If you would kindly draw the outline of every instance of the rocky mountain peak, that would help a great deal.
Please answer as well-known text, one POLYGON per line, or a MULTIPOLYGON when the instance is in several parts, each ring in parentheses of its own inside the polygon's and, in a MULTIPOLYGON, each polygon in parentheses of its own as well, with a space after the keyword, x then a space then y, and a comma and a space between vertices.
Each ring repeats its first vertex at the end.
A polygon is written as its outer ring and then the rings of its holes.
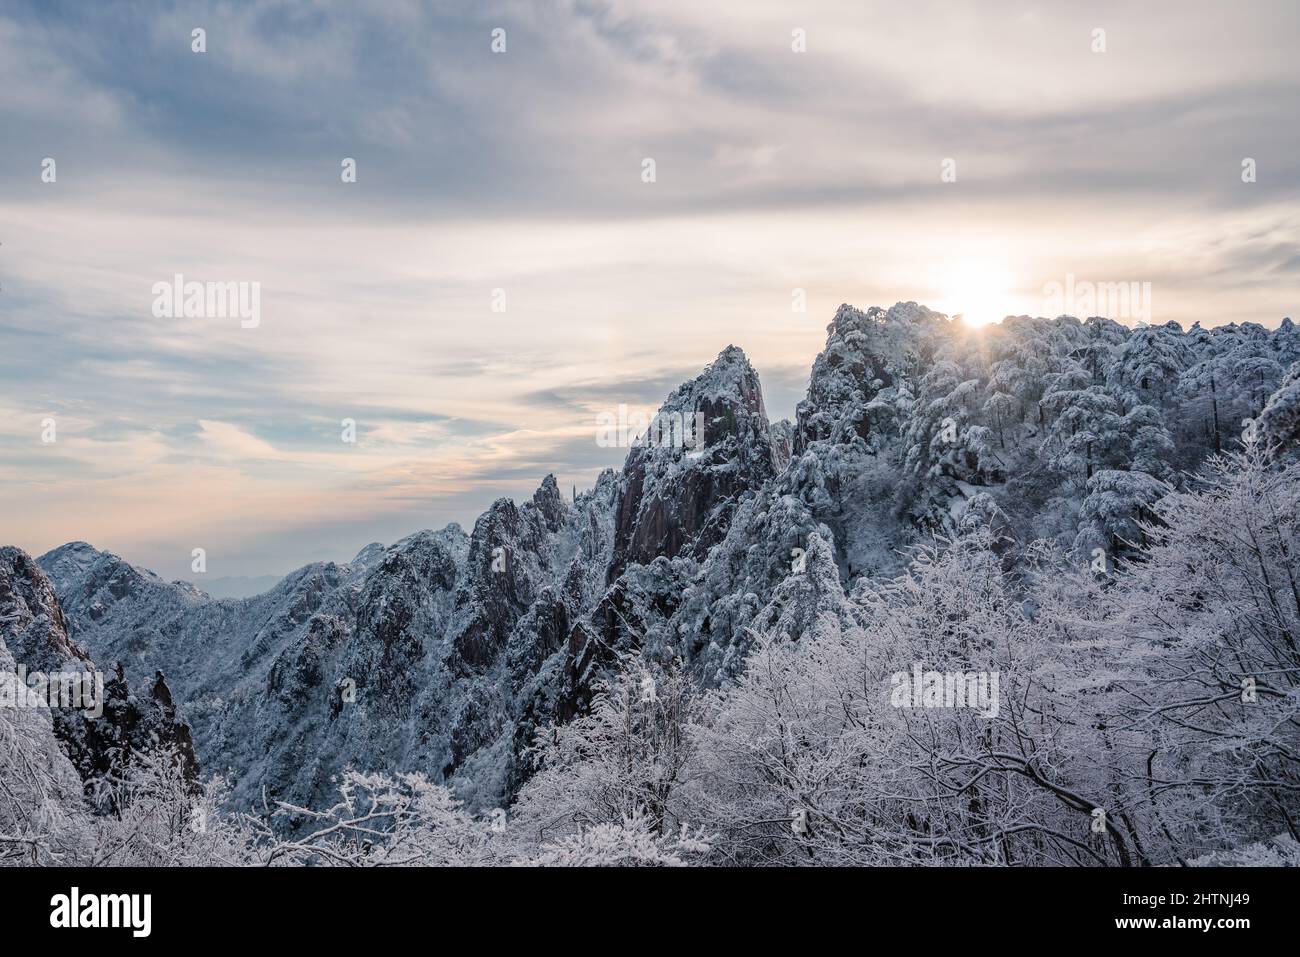
POLYGON ((385 546, 379 542, 372 542, 360 550, 353 559, 351 564, 367 566, 371 565, 382 559, 382 556, 385 550, 385 546))
POLYGON ((877 306, 864 310, 842 303, 828 327, 826 345, 814 362, 807 397, 798 404, 792 451, 801 456, 813 441, 829 440, 835 443, 851 443, 859 439, 870 444, 873 431, 879 431, 880 417, 891 413, 886 403, 876 403, 882 392, 891 392, 897 381, 911 371, 919 355, 926 350, 927 340, 948 318, 914 302, 900 302, 886 310, 877 306))
POLYGON ((774 446, 758 376, 742 350, 733 345, 725 348, 701 374, 669 395, 656 415, 656 424, 628 454, 623 472, 624 486, 616 513, 614 562, 608 580, 612 581, 629 562, 646 563, 659 556, 671 558, 685 550, 698 557, 719 540, 739 497, 775 474, 779 453, 774 446))
POLYGON ((568 512, 569 507, 560 491, 556 478, 553 474, 548 474, 532 497, 532 503, 542 516, 548 529, 553 532, 559 528, 568 512))

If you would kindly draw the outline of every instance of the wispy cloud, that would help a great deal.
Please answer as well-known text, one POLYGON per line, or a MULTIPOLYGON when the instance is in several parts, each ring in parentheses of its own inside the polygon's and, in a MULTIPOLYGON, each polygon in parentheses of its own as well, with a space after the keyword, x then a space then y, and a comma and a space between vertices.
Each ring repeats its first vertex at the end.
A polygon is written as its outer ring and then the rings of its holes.
POLYGON ((1059 8, 929 0, 905 3, 643 0, 476 4, 299 2, 49 4, 32 0, 0 11, 0 283, 0 469, 8 504, 0 537, 36 550, 83 537, 176 576, 187 570, 189 548, 205 543, 226 574, 277 572, 308 558, 346 557, 367 542, 454 519, 467 523, 496 495, 526 496, 548 470, 581 486, 620 455, 594 445, 593 413, 618 404, 651 406, 734 341, 760 369, 772 417, 791 416, 835 305, 917 299, 959 312, 967 293, 953 277, 998 273, 1006 313, 1042 312, 1044 283, 1064 277, 1152 281, 1155 319, 1274 322, 1294 311, 1300 218, 1300 77, 1293 67, 1300 12, 1291 0, 1261 1, 1239 16, 1208 0, 1059 8), (263 322, 153 317, 151 285, 179 273, 192 280, 259 282, 263 322), (44 418, 58 420, 58 442, 40 442, 44 418), (342 158, 357 160, 357 183, 341 182, 342 158), (207 53, 191 52, 191 30, 206 29, 207 53), (507 30, 507 53, 491 52, 490 32, 507 30), (57 182, 41 182, 43 158, 57 160, 57 182), (939 182, 943 159, 955 159, 957 182, 939 182), (1257 182, 1241 182, 1244 157, 1257 161, 1257 182), (792 289, 806 290, 807 312, 792 312, 792 289), (341 442, 342 420, 356 421, 356 443, 341 442), (806 31, 807 53, 791 50, 794 29, 806 31), (644 159, 656 160, 656 182, 641 181, 644 159), (1096 28, 1106 30, 1106 53, 1090 49, 1096 28))

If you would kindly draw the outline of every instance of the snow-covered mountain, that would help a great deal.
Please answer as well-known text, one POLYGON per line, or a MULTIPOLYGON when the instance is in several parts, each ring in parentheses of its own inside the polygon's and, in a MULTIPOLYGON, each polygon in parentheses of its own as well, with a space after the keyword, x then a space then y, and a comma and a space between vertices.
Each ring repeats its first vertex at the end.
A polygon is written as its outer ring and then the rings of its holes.
POLYGON ((161 669, 171 675, 207 769, 226 772, 237 782, 237 800, 263 794, 311 805, 332 788, 331 779, 345 766, 431 771, 452 779, 468 761, 474 774, 460 776, 465 790, 492 804, 501 801, 510 764, 517 701, 540 665, 565 637, 570 610, 591 604, 598 590, 612 539, 613 473, 606 474, 593 490, 566 504, 550 475, 524 506, 500 499, 481 517, 468 537, 455 523, 440 531, 417 533, 387 548, 369 545, 351 563, 306 565, 265 594, 246 599, 212 599, 185 582, 169 582, 82 542, 61 546, 38 560, 62 596, 71 632, 101 659, 120 663, 135 682, 161 669))
MULTIPOLYGON (((72 676, 88 692, 74 700, 78 706, 49 709, 50 727, 79 776, 92 803, 112 802, 111 788, 136 757, 161 749, 175 749, 187 777, 196 783, 200 772, 188 725, 179 717, 174 699, 161 670, 137 681, 135 686, 151 688, 148 697, 137 695, 120 669, 106 675, 84 649, 71 640, 64 615, 50 579, 30 556, 15 547, 0 548, 0 652, 8 664, 3 670, 12 672, 21 666, 26 674, 39 674, 47 686, 66 686, 63 676, 72 676)), ((50 766, 53 781, 63 777, 58 768, 50 766)))
POLYGON ((632 446, 622 471, 605 471, 592 489, 567 502, 550 475, 523 505, 499 499, 465 532, 455 525, 364 549, 350 564, 309 564, 255 598, 213 599, 188 583, 167 581, 80 541, 54 549, 14 580, 48 582, 54 592, 25 600, 24 626, 3 633, 15 657, 41 647, 121 667, 137 688, 165 672, 205 772, 229 772, 236 804, 270 798, 319 806, 344 768, 419 772, 448 783, 473 809, 506 805, 533 770, 526 753, 539 729, 586 713, 597 683, 633 652, 664 664, 679 659, 705 688, 734 682, 758 633, 802 636, 851 627, 859 615, 849 597, 855 587, 899 572, 908 546, 978 518, 1021 545, 1044 537, 1086 556, 1097 548, 1115 556, 1141 544, 1138 524, 1156 496, 1214 451, 1234 443, 1246 418, 1294 431, 1294 377, 1280 389, 1300 350, 1300 336, 1289 319, 1275 332, 1250 324, 1183 331, 1174 324, 1131 330, 1107 320, 1013 318, 976 332, 912 302, 886 309, 842 306, 834 316, 794 423, 767 421, 758 375, 740 349, 730 345, 697 377, 667 396, 660 414, 704 425, 700 444, 647 441, 632 446))

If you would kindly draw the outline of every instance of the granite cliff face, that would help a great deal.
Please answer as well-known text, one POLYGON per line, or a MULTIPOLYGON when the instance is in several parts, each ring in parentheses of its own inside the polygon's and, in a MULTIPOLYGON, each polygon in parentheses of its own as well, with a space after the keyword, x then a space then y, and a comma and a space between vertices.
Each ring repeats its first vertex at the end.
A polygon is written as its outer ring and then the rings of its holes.
POLYGON ((658 414, 669 425, 661 428, 654 442, 649 434, 629 452, 623 472, 623 487, 616 514, 614 559, 609 571, 611 581, 629 564, 648 564, 658 557, 672 559, 681 553, 698 560, 724 536, 739 498, 776 474, 779 457, 764 408, 758 376, 740 349, 729 345, 699 378, 685 384, 666 399, 658 414), (679 445, 672 430, 680 423, 682 440, 679 445), (695 435, 697 422, 702 426, 702 436, 695 435))
POLYGON ((658 413, 664 422, 688 424, 693 443, 672 441, 669 427, 646 435, 630 449, 620 480, 612 558, 607 573, 608 586, 593 609, 576 621, 567 643, 560 696, 553 717, 566 721, 586 707, 596 682, 624 654, 637 651, 668 659, 699 650, 672 640, 670 627, 711 551, 726 538, 739 509, 774 477, 789 453, 785 431, 773 431, 766 415, 758 376, 741 350, 731 345, 698 377, 670 394, 658 413))
POLYGON ((61 687, 70 688, 69 677, 79 682, 84 694, 70 704, 55 700, 49 711, 51 727, 62 751, 77 773, 92 804, 104 810, 116 799, 110 790, 138 757, 160 750, 175 754, 188 780, 197 785, 200 771, 189 728, 180 716, 162 671, 154 674, 148 695, 134 694, 121 668, 105 674, 87 652, 70 639, 67 622, 51 580, 33 559, 19 548, 0 548, 0 640, 15 669, 22 667, 29 679, 35 675, 59 681, 61 687))

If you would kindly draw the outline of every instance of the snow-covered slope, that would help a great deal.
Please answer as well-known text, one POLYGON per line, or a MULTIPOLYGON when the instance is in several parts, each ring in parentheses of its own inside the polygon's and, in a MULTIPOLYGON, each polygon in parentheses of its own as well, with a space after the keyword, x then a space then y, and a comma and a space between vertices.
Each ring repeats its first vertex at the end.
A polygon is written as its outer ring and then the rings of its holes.
POLYGON ((0 864, 18 865, 62 863, 64 856, 77 851, 76 838, 85 813, 82 807, 83 782, 59 743, 50 710, 17 678, 17 663, 4 642, 0 638, 0 700, 6 703, 0 710, 0 780, 4 781, 6 796, 0 803, 0 832, 10 839, 0 844, 0 864))
POLYGON ((332 779, 345 767, 421 770, 451 780, 470 761, 473 774, 458 776, 466 796, 486 804, 500 803, 511 766, 517 699, 543 659, 558 646, 571 613, 597 594, 610 555, 614 475, 610 473, 574 503, 565 503, 551 475, 522 508, 503 498, 491 507, 468 536, 455 524, 437 532, 419 532, 387 548, 370 545, 349 564, 322 563, 299 569, 266 594, 242 600, 214 600, 184 582, 169 582, 79 541, 54 550, 39 559, 65 600, 72 634, 102 660, 120 663, 137 680, 160 668, 171 675, 207 768, 231 773, 237 802, 269 796, 310 805, 332 790, 332 779), (528 624, 516 635, 515 624, 528 615, 528 624))
POLYGON ((452 784, 474 808, 505 803, 532 772, 523 755, 538 729, 584 712, 597 682, 627 653, 681 660, 706 687, 727 684, 739 674, 757 632, 799 637, 849 627, 854 584, 898 573, 907 547, 979 517, 1009 542, 1047 537, 1084 554, 1132 549, 1153 496, 1214 451, 1238 442, 1241 419, 1263 415, 1270 436, 1292 437, 1294 378, 1282 381, 1300 353, 1300 336, 1288 320, 1275 332, 1250 324, 1184 331, 1173 325, 1131 330, 1105 319, 1015 317, 974 332, 913 302, 886 309, 838 309, 794 423, 768 423, 758 376, 740 349, 730 345, 697 377, 668 395, 660 414, 687 425, 704 421, 699 444, 645 439, 631 448, 621 472, 604 472, 593 489, 567 502, 549 475, 528 502, 496 501, 467 534, 457 526, 366 549, 350 563, 308 565, 256 598, 215 600, 187 583, 169 582, 78 541, 39 559, 61 601, 68 636, 104 664, 120 661, 134 683, 164 672, 191 723, 204 769, 231 772, 237 802, 268 796, 308 804, 320 801, 343 767, 419 771, 452 784))

